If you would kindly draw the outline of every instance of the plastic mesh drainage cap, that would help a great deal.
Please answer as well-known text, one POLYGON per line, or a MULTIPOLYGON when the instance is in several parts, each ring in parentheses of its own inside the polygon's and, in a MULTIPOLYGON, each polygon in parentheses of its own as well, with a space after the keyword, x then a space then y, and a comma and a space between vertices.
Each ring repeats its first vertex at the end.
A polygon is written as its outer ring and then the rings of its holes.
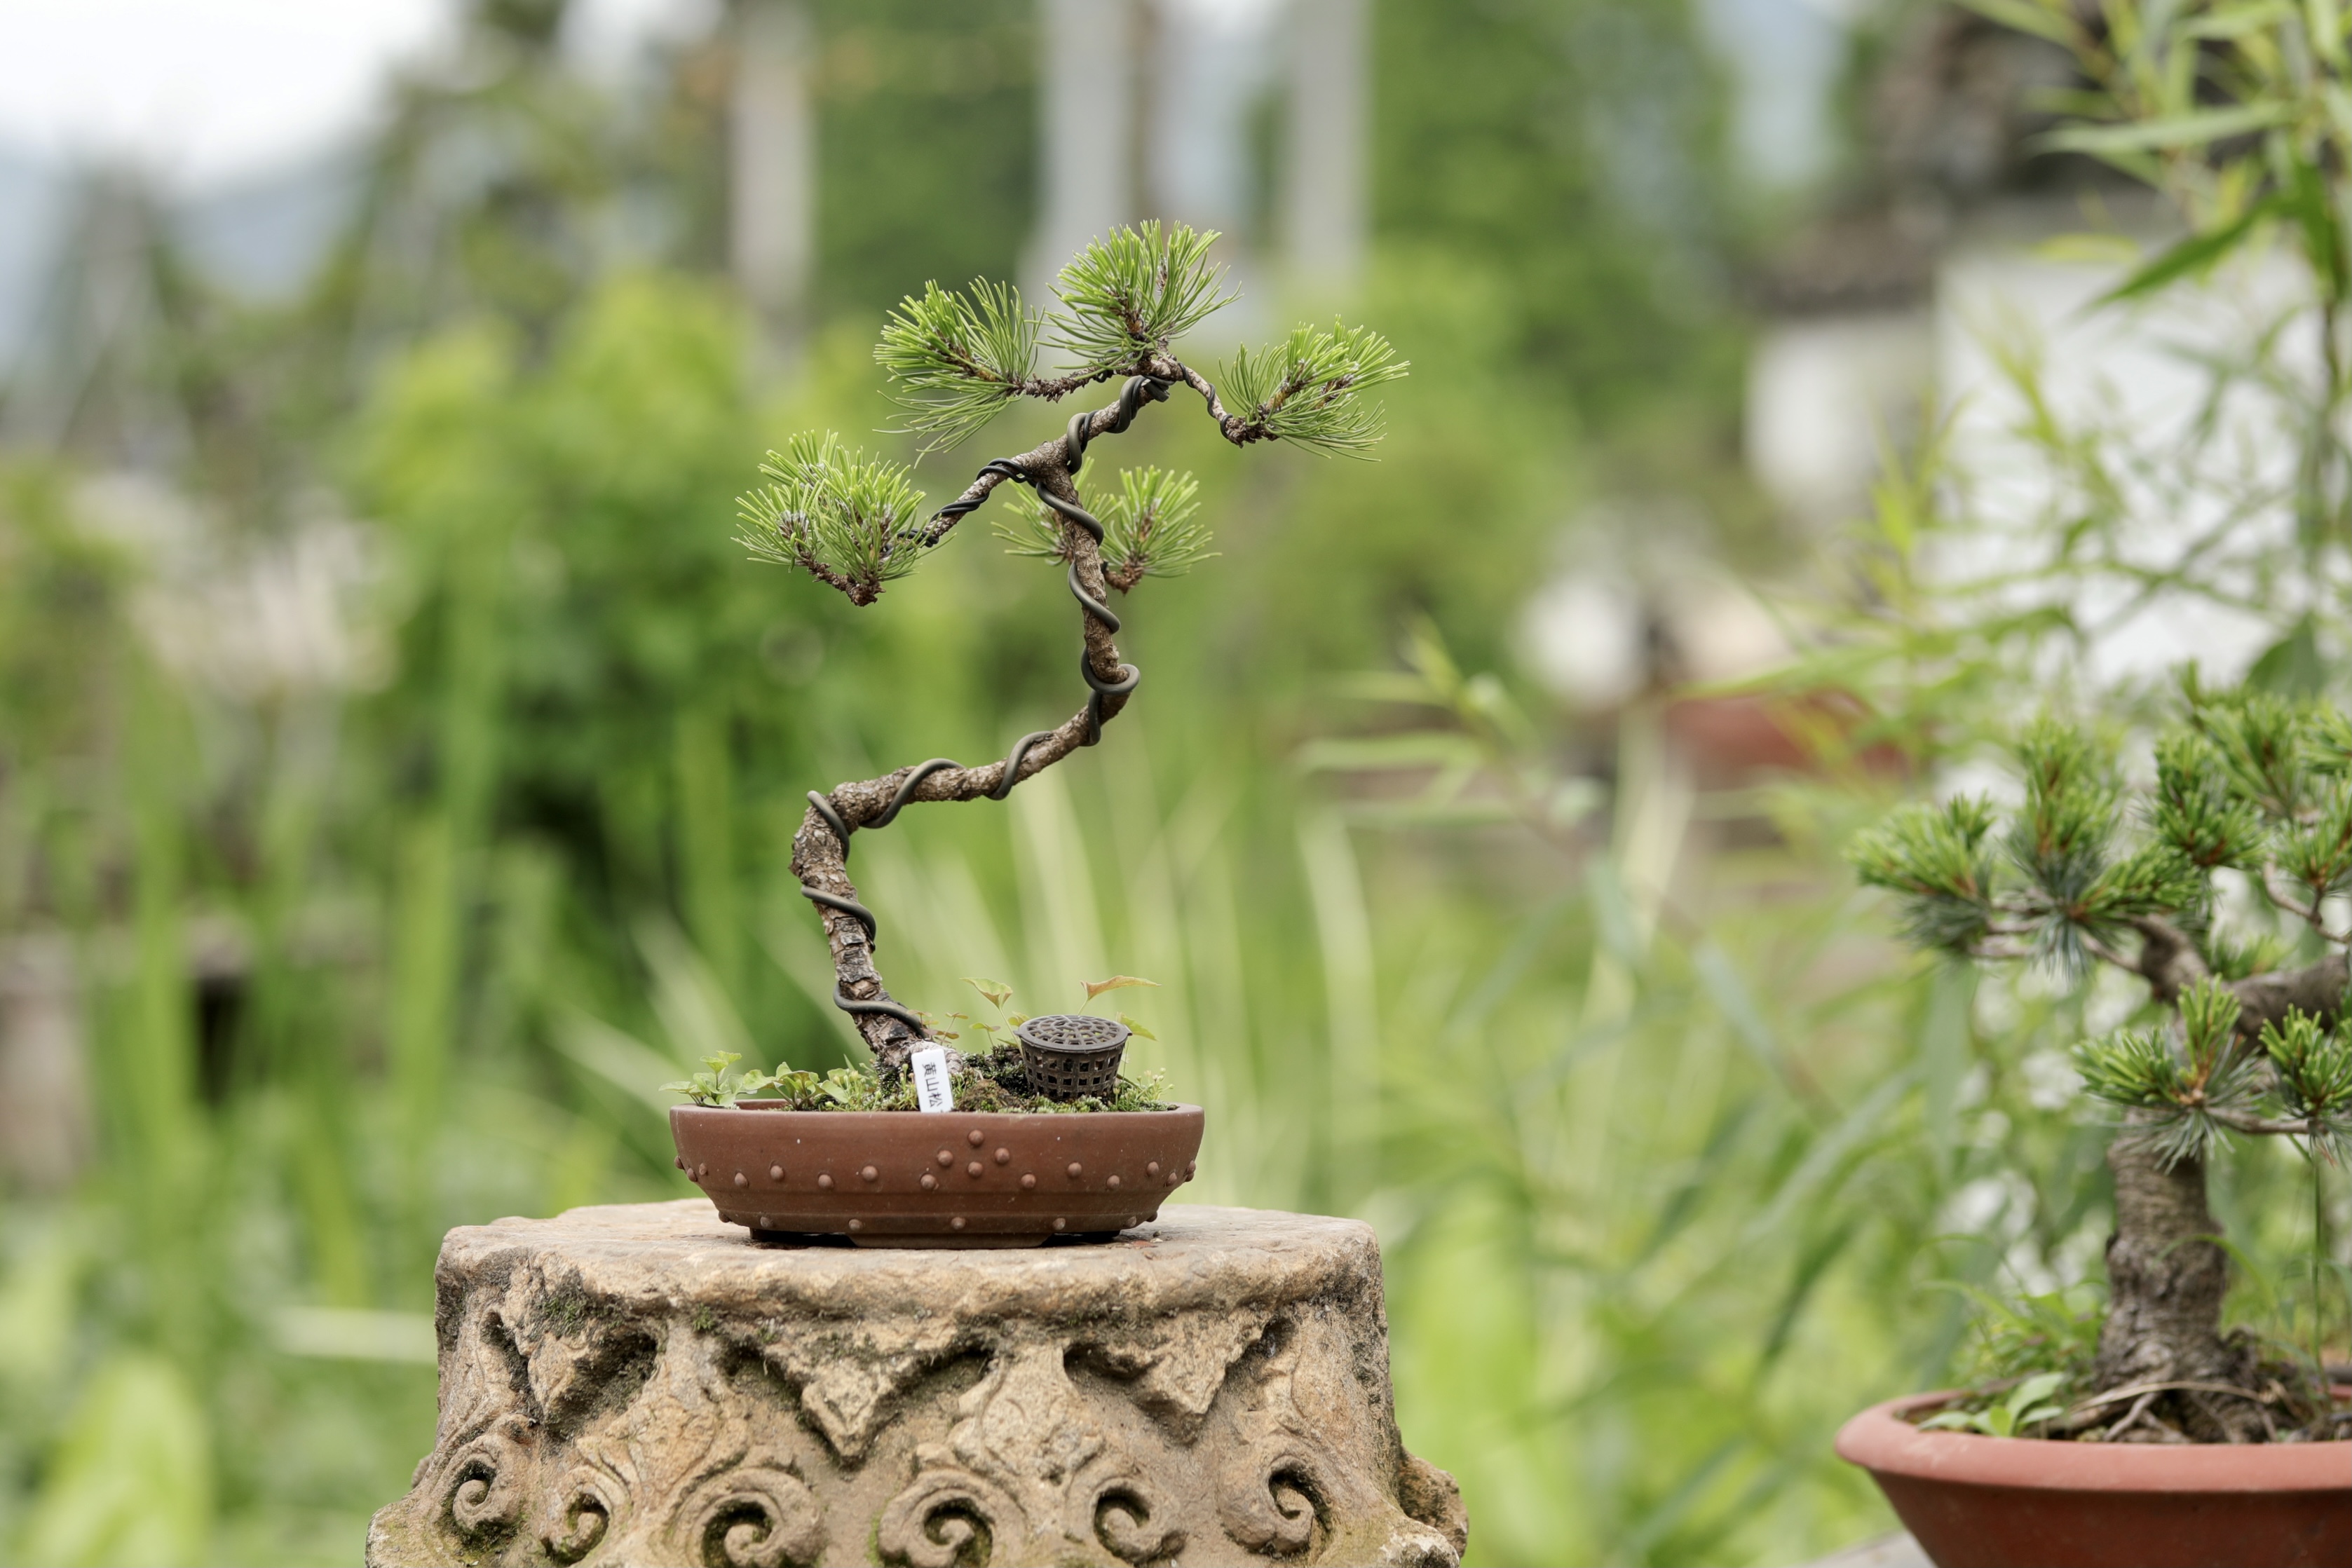
POLYGON ((1034 1090, 1063 1102, 1088 1096, 1108 1100, 1116 1094, 1118 1069, 1130 1030, 1117 1021, 1089 1015, 1047 1015, 1030 1019, 1017 1027, 1016 1033, 1022 1043, 1024 1070, 1034 1090))

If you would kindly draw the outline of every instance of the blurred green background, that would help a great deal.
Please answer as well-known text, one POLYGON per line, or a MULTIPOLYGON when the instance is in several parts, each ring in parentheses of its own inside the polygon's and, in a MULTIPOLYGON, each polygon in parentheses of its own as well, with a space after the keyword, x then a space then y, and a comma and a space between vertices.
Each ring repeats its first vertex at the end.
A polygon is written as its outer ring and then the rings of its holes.
MULTIPOLYGON (((819 0, 805 7, 813 257, 790 298, 745 287, 727 164, 736 33, 669 39, 618 81, 566 54, 556 0, 480 0, 441 57, 406 71, 356 153, 316 269, 267 299, 220 284, 131 173, 87 172, 41 339, 0 405, 0 1037, 13 1063, 0 1243, 0 1556, 28 1563, 347 1563, 432 1440, 432 1258, 450 1225, 681 1195, 656 1084, 712 1048, 826 1068, 853 1050, 786 859, 803 790, 934 755, 982 758, 1071 707, 1069 605, 1053 571, 1005 557, 977 526, 872 611, 740 557, 732 499, 792 431, 889 426, 868 353, 884 309, 928 278, 1037 277, 1044 8, 1013 0, 819 0)), ((1963 750, 2004 699, 1984 680, 1855 706, 1711 693, 1653 635, 1636 677, 1590 701, 1536 678, 1520 633, 1531 592, 1565 563, 1665 540, 1675 565, 1622 591, 1801 581, 1833 542, 1759 491, 1742 457, 1743 397, 1771 258, 1864 154, 1775 183, 1740 160, 1739 99, 1715 7, 1657 0, 1376 0, 1369 26, 1362 254, 1339 282, 1282 267, 1282 115, 1238 99, 1246 192, 1224 225, 1248 300, 1205 330, 1202 361, 1339 302, 1412 360, 1377 464, 1227 448, 1185 407, 1150 412, 1111 457, 1192 468, 1223 557, 1136 595, 1126 646, 1150 678, 1105 744, 992 809, 911 813, 860 852, 861 886, 891 926, 893 989, 933 1011, 962 1006, 961 975, 1000 976, 1041 1007, 1113 970, 1154 977, 1132 1056, 1211 1114, 1195 1199, 1363 1216, 1384 1238, 1400 1419, 1409 1446, 1461 1479, 1480 1563, 1794 1563, 1893 1527, 1872 1487, 1827 1447, 1855 1408, 1950 1375, 1967 1317, 1948 1281, 2066 1283, 2096 1261, 2100 1135, 2036 1075, 2082 1004, 1918 967, 1837 862, 1836 847, 1932 758, 1963 750)), ((1058 423, 1039 409, 918 470, 934 497, 1058 423)))

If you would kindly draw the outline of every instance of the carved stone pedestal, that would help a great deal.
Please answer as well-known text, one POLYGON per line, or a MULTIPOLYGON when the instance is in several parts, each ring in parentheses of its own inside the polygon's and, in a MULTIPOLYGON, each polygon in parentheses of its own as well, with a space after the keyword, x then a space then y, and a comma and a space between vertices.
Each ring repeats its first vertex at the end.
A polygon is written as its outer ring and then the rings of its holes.
POLYGON ((575 1210, 551 1220, 509 1220, 450 1232, 438 1264, 439 1436, 407 1496, 377 1514, 368 1544, 370 1564, 450 1563, 971 1564, 1455 1563, 1467 1521, 1452 1478, 1404 1452, 1393 1418, 1378 1248, 1369 1227, 1336 1218, 1180 1205, 1111 1244, 958 1253, 757 1245, 701 1200, 575 1210))

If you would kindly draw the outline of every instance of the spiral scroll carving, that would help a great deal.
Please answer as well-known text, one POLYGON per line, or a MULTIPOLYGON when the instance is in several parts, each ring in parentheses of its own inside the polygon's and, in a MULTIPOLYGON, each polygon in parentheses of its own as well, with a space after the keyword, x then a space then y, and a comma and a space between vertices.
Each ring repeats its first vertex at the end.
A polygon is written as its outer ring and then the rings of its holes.
POLYGON ((1306 1552, 1314 1542, 1320 1521, 1326 1487, 1318 1479, 1318 1462, 1299 1444, 1284 1444, 1260 1449, 1227 1468, 1219 1500, 1220 1518, 1230 1536, 1245 1546, 1275 1556, 1291 1556, 1306 1552))
POLYGON ((578 1563, 594 1550, 609 1531, 615 1509, 609 1484, 598 1472, 583 1469, 570 1473, 556 1491, 557 1504, 540 1535, 541 1544, 553 1561, 564 1564, 578 1563))
POLYGON ((908 1563, 909 1568, 980 1568, 992 1560, 994 1541, 1002 1537, 1019 1539, 1026 1535, 1026 1520, 1010 1495, 974 1473, 958 1467, 927 1469, 883 1510, 876 1541, 886 1562, 908 1563))
POLYGON ((803 1481, 789 1470, 767 1466, 746 1466, 724 1475, 694 1506, 694 1531, 706 1568, 809 1568, 822 1557, 825 1541, 822 1503, 803 1481))
POLYGON ((521 1517, 528 1492, 529 1451, 526 1446, 528 1428, 523 1423, 510 1418, 462 1448, 447 1468, 447 1506, 449 1517, 458 1534, 468 1541, 481 1541, 509 1533, 521 1517))
POLYGON ((1177 1511, 1159 1490, 1139 1476, 1127 1476, 1104 1483, 1095 1490, 1091 1525, 1094 1534, 1105 1548, 1124 1563, 1144 1564, 1173 1559, 1186 1548, 1187 1531, 1168 1522, 1177 1511))

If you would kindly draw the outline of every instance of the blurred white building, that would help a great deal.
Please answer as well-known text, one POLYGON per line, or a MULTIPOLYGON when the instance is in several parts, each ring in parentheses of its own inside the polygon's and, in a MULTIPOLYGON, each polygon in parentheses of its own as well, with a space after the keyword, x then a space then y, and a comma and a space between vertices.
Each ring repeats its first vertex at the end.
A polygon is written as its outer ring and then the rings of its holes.
MULTIPOLYGON (((2055 493, 2049 469, 2018 434, 2030 411, 2003 359, 2035 361, 2041 394, 2060 423, 2117 429, 2153 453, 2194 416, 2210 382, 2197 357, 2235 350, 2294 305, 2297 279, 2284 258, 2234 267, 2212 287, 2173 290, 2145 308, 2099 308, 2099 298, 2180 232, 2176 218, 2147 191, 2088 162, 2032 157, 2025 145, 2047 122, 2033 107, 2038 90, 2068 84, 2072 65, 2061 52, 1956 7, 1927 13, 1897 41, 1870 104, 1878 183, 1867 200, 1817 225, 1783 257, 1764 289, 1768 313, 1748 368, 1744 449, 1753 476, 1790 516, 1824 533, 1863 513, 1889 458, 1906 454, 1932 422, 1947 424, 1949 470, 1966 480, 1975 515, 2006 527, 2031 520, 2055 493)), ((2097 679, 2154 674, 2193 657, 2217 679, 2235 679, 2277 634, 2274 622, 2200 603, 2168 602, 2101 632, 2091 668, 2097 679)), ((2168 565, 2195 517, 2150 490, 2132 494, 2140 560, 2168 565)), ((2018 565, 1990 536, 1940 563, 1957 578, 2018 565)), ((2284 463, 2290 447, 2275 428, 2248 428, 2252 470, 2284 463)), ((2095 614, 2105 608, 2087 593, 2076 611, 2095 614)))

